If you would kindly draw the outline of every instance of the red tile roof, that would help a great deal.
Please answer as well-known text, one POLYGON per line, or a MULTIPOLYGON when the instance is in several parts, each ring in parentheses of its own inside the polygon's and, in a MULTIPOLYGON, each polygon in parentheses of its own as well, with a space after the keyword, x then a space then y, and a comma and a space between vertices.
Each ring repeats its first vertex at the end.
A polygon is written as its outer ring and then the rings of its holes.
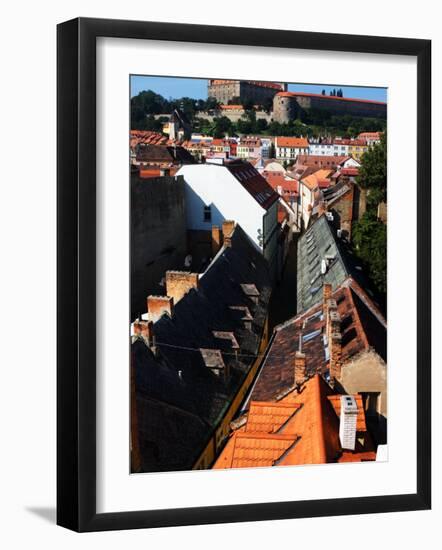
POLYGON ((278 402, 251 402, 245 423, 233 431, 227 444, 215 463, 214 469, 229 468, 330 463, 335 462, 357 462, 376 459, 374 446, 367 430, 361 396, 355 396, 358 409, 356 446, 354 451, 344 451, 341 447, 339 436, 340 395, 331 389, 320 375, 315 375, 298 388, 291 391, 278 402))
POLYGON ((233 104, 229 105, 223 104, 219 107, 223 110, 243 110, 243 106, 240 104, 233 104))
POLYGON ((269 172, 270 173, 263 172, 263 175, 268 183, 274 190, 278 190, 278 187, 281 187, 285 192, 294 193, 298 194, 299 188, 299 183, 296 179, 284 177, 281 173, 269 172))
POLYGON ((241 184, 255 199, 263 208, 268 209, 279 197, 279 196, 253 166, 249 162, 241 161, 233 161, 225 165, 230 172, 241 184))
POLYGON ((297 164, 305 166, 316 166, 320 168, 333 168, 341 164, 350 158, 349 156, 318 155, 299 155, 297 159, 297 164))
POLYGON ((368 139, 373 140, 380 140, 381 136, 382 136, 382 132, 363 132, 358 135, 359 140, 360 139, 366 140, 368 139))
POLYGON ((350 167, 348 168, 343 168, 340 173, 341 175, 352 176, 358 176, 359 174, 359 169, 355 167, 350 167))
MULTIPOLYGON (((296 352, 299 348, 299 337, 303 338, 302 349, 307 358, 307 372, 310 376, 316 373, 325 375, 328 371, 328 364, 323 337, 325 326, 323 315, 323 304, 320 302, 305 312, 276 327, 272 343, 268 349, 266 358, 251 395, 251 400, 266 401, 273 400, 282 392, 293 385, 293 367, 296 352)), ((341 319, 342 347, 342 362, 346 362, 361 352, 373 348, 381 357, 386 358, 386 321, 371 299, 356 282, 353 278, 349 277, 331 296, 336 300, 338 313, 341 319)))
POLYGON ((277 137, 274 144, 278 147, 301 148, 308 148, 309 146, 308 140, 306 138, 288 137, 277 137))
POLYGON ((333 172, 332 170, 322 169, 315 171, 314 173, 302 178, 302 183, 306 185, 310 190, 314 190, 320 187, 324 188, 326 186, 324 182, 330 177, 333 172), (322 181, 322 185, 321 184, 322 181))

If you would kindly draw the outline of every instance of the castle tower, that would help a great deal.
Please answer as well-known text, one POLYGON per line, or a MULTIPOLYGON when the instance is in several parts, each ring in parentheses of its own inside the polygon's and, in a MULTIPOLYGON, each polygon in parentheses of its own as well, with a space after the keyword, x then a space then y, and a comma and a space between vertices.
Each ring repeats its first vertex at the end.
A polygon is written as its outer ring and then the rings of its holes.
POLYGON ((287 123, 295 118, 296 110, 296 98, 289 93, 291 92, 280 92, 274 96, 273 105, 273 120, 282 123, 287 123))

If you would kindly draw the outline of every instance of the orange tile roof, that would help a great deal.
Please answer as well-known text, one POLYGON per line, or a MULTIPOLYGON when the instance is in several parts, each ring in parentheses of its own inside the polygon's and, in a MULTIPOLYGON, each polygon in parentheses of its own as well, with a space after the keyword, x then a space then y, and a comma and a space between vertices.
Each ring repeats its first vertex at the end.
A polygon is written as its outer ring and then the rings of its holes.
POLYGON ((237 432, 231 441, 232 447, 229 453, 222 454, 214 467, 217 469, 222 468, 267 467, 274 466, 277 461, 279 461, 288 450, 293 447, 297 440, 297 436, 289 435, 274 435, 255 433, 237 432))
POLYGON ((253 401, 250 406, 246 427, 246 431, 249 432, 275 433, 293 416, 300 406, 299 404, 281 403, 263 402, 253 401))
POLYGON ((360 139, 380 139, 382 134, 382 132, 363 132, 358 135, 359 140, 360 139))
POLYGON ((311 190, 313 190, 320 186, 320 182, 324 180, 328 179, 333 172, 333 170, 321 169, 302 179, 302 183, 303 183, 311 190))
POLYGON ((314 464, 337 462, 359 462, 363 460, 375 460, 376 455, 372 441, 366 429, 364 413, 361 396, 356 397, 358 409, 356 446, 354 451, 343 451, 340 444, 339 433, 340 395, 333 391, 321 376, 317 374, 305 382, 301 387, 290 392, 278 402, 251 402, 247 417, 246 424, 235 430, 214 465, 214 469, 264 466, 314 464))
POLYGON ((275 145, 278 147, 282 147, 303 148, 308 148, 309 146, 308 140, 306 138, 288 137, 277 137, 275 145))
POLYGON ((240 104, 234 104, 228 105, 224 104, 219 107, 223 110, 243 110, 243 106, 240 104))
POLYGON ((299 189, 299 183, 296 179, 292 178, 287 178, 283 175, 279 173, 272 172, 266 173, 264 170, 263 175, 267 181, 273 189, 277 190, 278 186, 282 188, 284 192, 294 193, 298 193, 299 189))

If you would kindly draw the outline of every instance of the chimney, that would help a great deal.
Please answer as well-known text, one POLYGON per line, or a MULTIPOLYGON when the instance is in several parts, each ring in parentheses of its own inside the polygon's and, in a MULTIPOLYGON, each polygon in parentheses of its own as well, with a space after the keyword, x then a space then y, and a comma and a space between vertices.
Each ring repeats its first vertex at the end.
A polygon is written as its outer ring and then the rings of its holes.
POLYGON ((355 398, 348 395, 342 395, 340 398, 340 419, 339 434, 341 447, 346 450, 350 450, 354 451, 355 447, 357 423, 358 410, 355 398))
POLYGON ((324 283, 323 286, 323 301, 324 307, 329 299, 331 299, 332 295, 332 284, 330 283, 324 283))
POLYGON ((328 300, 331 299, 332 295, 332 284, 330 283, 324 283, 323 286, 323 314, 325 322, 327 323, 328 313, 328 300))
POLYGON ((323 200, 319 202, 318 209, 318 217, 319 217, 327 212, 327 206, 325 201, 323 200))
POLYGON ((172 297, 175 305, 179 302, 187 292, 189 292, 192 288, 197 289, 199 284, 199 278, 198 273, 194 273, 181 271, 166 271, 166 295, 172 297))
POLYGON ((211 244, 212 250, 212 256, 213 258, 217 254, 221 247, 222 243, 222 234, 219 226, 212 226, 211 244))
POLYGON ((340 333, 341 318, 337 310, 333 308, 332 304, 328 309, 328 316, 327 325, 326 329, 327 341, 329 341, 333 333, 340 333))
POLYGON ((340 380, 339 379, 341 375, 342 359, 342 337, 340 332, 335 332, 331 334, 329 342, 330 358, 329 366, 330 378, 331 385, 334 386, 336 380, 340 380))
POLYGON ((294 377, 295 385, 300 385, 305 381, 306 375, 306 355, 300 351, 296 351, 295 357, 294 368, 294 377))
POLYGON ((173 315, 174 301, 172 297, 166 296, 149 296, 147 299, 147 307, 149 316, 149 320, 154 323, 158 321, 164 314, 173 315))
POLYGON ((133 326, 134 330, 134 336, 142 338, 149 347, 152 345, 154 337, 153 330, 153 323, 150 319, 149 321, 136 319, 133 326))
POLYGON ((232 247, 232 242, 230 234, 229 236, 225 236, 223 240, 223 243, 225 247, 232 247))
POLYGON ((233 233, 235 226, 235 221, 229 220, 225 220, 222 224, 222 230, 224 241, 226 240, 226 237, 230 237, 233 233))

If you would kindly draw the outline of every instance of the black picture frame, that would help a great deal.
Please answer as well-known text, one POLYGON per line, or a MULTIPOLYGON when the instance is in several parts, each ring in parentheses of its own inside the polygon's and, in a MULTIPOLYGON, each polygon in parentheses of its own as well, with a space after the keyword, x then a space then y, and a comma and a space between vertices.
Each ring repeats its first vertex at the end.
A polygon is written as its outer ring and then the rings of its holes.
POLYGON ((429 509, 431 505, 431 320, 430 270, 431 266, 431 174, 431 40, 345 35, 263 29, 80 18, 58 24, 57 92, 58 223, 57 304, 58 325, 57 346, 57 524, 79 532, 279 519, 419 510, 429 509), (108 37, 254 46, 414 56, 417 60, 417 182, 420 191, 417 195, 417 388, 417 490, 415 494, 235 505, 109 513, 96 513, 96 266, 96 85, 96 37, 108 37))

